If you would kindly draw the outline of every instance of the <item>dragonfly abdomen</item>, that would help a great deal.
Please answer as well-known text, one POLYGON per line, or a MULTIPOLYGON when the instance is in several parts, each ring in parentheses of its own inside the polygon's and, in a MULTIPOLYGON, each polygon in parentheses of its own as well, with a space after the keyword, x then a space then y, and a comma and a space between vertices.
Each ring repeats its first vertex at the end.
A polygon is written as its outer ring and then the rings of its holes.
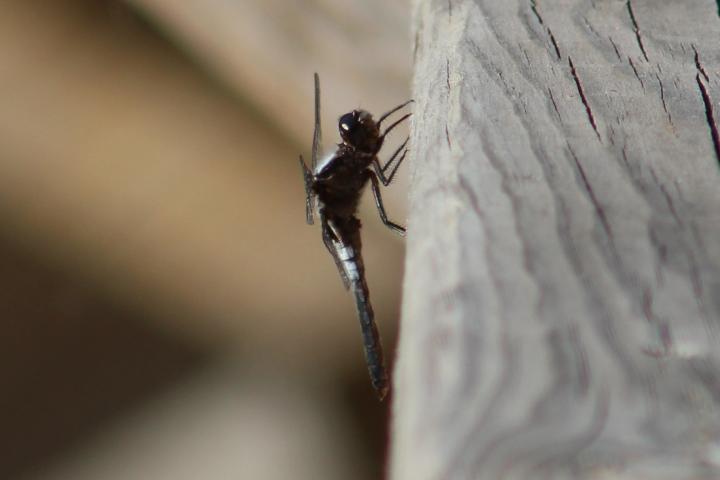
POLYGON ((388 378, 380 336, 374 318, 374 313, 371 305, 369 301, 368 290, 363 281, 353 284, 353 287, 361 329, 365 357, 372 385, 376 392, 379 399, 381 400, 386 396, 388 389, 388 378))
POLYGON ((388 389, 388 377, 384 359, 383 349, 378 329, 374 319, 374 312, 369 297, 369 291, 364 276, 362 258, 354 262, 358 273, 356 279, 351 281, 351 287, 355 298, 358 317, 360 322, 364 353, 372 385, 376 392, 380 401, 386 396, 388 389))
POLYGON ((358 226, 353 232, 347 232, 343 241, 334 242, 335 251, 344 275, 348 282, 355 298, 356 308, 361 329, 364 353, 372 385, 380 399, 384 398, 388 390, 388 378, 380 336, 374 318, 374 312, 369 297, 369 292, 364 273, 364 265, 361 254, 361 243, 358 226))

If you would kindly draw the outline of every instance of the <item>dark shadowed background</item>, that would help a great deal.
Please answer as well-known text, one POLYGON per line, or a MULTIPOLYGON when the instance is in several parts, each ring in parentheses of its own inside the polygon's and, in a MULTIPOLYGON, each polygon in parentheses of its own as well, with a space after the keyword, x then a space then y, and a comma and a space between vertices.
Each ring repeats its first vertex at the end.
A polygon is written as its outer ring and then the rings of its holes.
MULTIPOLYGON (((303 189, 296 154, 308 155, 312 130, 312 72, 321 73, 326 148, 338 139, 335 122, 340 114, 360 106, 378 114, 408 98, 411 52, 405 1, 350 1, 211 0, 205 2, 78 0, 0 1, 0 319, 0 478, 43 480, 79 479, 378 478, 384 467, 388 402, 377 404, 367 378, 353 304, 321 242, 319 229, 305 225, 303 189)), ((403 241, 384 228, 367 197, 361 213, 371 298, 392 360, 403 262, 403 241)), ((385 197, 391 217, 403 223, 407 166, 385 197)), ((406 132, 398 132, 391 144, 401 143, 406 132)))

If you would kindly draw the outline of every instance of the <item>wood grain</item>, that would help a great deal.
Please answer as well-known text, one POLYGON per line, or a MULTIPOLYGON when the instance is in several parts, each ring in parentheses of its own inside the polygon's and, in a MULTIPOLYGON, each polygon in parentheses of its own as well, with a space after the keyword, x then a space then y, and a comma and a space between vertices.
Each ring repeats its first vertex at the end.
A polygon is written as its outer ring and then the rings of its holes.
POLYGON ((720 192, 718 122, 720 94, 720 19, 716 2, 631 0, 504 1, 416 0, 414 7, 415 51, 413 165, 404 302, 396 373, 391 477, 395 479, 536 478, 710 479, 720 476, 720 349, 720 192))

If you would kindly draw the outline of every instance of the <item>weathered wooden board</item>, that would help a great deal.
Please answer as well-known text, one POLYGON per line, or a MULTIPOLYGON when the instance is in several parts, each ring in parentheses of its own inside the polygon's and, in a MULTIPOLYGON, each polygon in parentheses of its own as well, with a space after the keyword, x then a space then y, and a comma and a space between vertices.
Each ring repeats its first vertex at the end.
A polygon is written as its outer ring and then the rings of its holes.
POLYGON ((720 19, 717 2, 689 0, 415 1, 415 52, 413 166, 404 304, 396 375, 391 473, 393 479, 558 478, 708 479, 720 477, 720 140, 720 19))

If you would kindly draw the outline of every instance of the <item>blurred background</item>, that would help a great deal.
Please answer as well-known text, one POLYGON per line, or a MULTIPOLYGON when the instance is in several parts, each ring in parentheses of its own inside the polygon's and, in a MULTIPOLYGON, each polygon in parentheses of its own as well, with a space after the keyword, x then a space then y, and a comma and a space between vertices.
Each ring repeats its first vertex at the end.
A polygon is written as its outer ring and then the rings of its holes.
MULTIPOLYGON (((207 0, 199 3, 161 0, 0 0, 0 478, 29 480, 94 479, 369 479, 383 476, 390 402, 377 403, 367 378, 354 306, 321 242, 319 228, 305 225, 303 188, 297 154, 309 155, 313 112, 312 72, 320 72, 326 149, 338 140, 335 122, 342 113, 361 106, 378 115, 408 98, 411 57, 408 10, 405 0, 207 0)), ((393 360, 403 262, 403 242, 380 223, 368 191, 362 209, 365 260, 371 294, 389 358, 393 360)), ((404 224, 407 164, 384 196, 390 217, 404 224)), ((386 153, 403 140, 407 130, 396 132, 386 153)))

